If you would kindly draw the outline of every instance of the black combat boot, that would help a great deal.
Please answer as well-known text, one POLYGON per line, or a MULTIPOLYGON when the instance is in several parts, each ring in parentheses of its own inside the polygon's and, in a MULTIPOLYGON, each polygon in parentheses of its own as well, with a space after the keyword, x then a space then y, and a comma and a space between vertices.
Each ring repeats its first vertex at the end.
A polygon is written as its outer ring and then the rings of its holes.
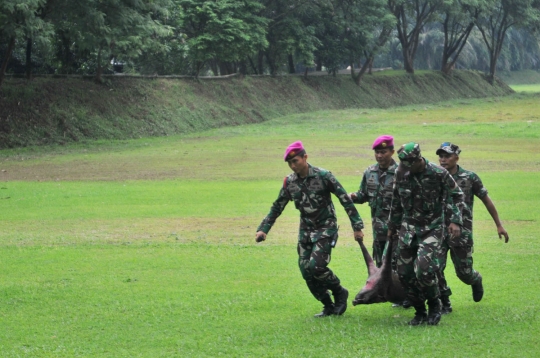
POLYGON ((477 282, 471 285, 472 289, 473 300, 476 302, 478 302, 482 300, 483 295, 484 291, 482 281, 482 277, 480 274, 477 282))
POLYGON ((326 294, 324 298, 320 301, 324 304, 323 309, 320 313, 314 315, 315 318, 320 318, 327 317, 333 315, 334 315, 335 306, 332 300, 328 294, 326 294))
POLYGON ((335 303, 334 314, 337 315, 341 315, 346 311, 347 307, 347 301, 349 294, 348 290, 340 285, 340 290, 336 291, 338 292, 333 292, 335 303))
POLYGON ((441 296, 441 304, 442 302, 441 314, 446 314, 451 313, 453 309, 452 308, 450 300, 448 296, 441 296))
POLYGON ((439 299, 438 298, 433 300, 428 300, 428 325, 436 325, 440 322, 441 316, 441 303, 439 299))
POLYGON ((416 310, 414 318, 410 321, 408 323, 409 325, 414 326, 420 325, 426 322, 427 321, 427 317, 426 308, 424 303, 422 303, 422 304, 414 306, 415 310, 416 310))
POLYGON ((405 299, 402 304, 402 307, 406 309, 411 308, 409 307, 413 307, 412 306, 411 302, 407 299, 405 299))

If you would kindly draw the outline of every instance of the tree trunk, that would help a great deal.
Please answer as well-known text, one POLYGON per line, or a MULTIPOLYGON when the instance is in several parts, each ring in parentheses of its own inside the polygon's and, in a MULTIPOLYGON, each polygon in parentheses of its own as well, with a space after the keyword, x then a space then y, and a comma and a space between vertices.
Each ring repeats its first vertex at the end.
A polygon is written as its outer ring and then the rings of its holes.
POLYGON ((32 38, 27 38, 26 55, 26 77, 29 81, 32 77, 32 62, 31 58, 32 50, 32 38))
POLYGON ((219 61, 218 64, 220 72, 220 76, 224 76, 229 74, 228 68, 226 63, 225 62, 219 61))
POLYGON ((322 72, 322 62, 319 58, 316 63, 316 71, 320 72, 321 70, 322 72))
POLYGON ((246 60, 244 59, 239 62, 239 71, 242 77, 245 77, 243 76, 247 75, 247 67, 246 60))
POLYGON ((291 74, 295 74, 296 72, 295 66, 294 63, 293 55, 291 54, 289 54, 288 57, 288 61, 289 73, 291 74))
POLYGON ((260 75, 264 74, 264 53, 263 51, 259 51, 257 61, 258 74, 260 75))
POLYGON ((6 53, 2 64, 0 68, 0 88, 2 84, 5 76, 5 72, 10 58, 15 44, 15 36, 11 36, 6 53))
POLYGON ((213 72, 214 76, 219 76, 219 70, 217 64, 217 60, 213 59, 215 60, 210 60, 209 65, 212 72, 213 72))
POLYGON ((358 74, 355 74, 354 67, 354 66, 351 60, 351 62, 350 68, 351 66, 351 76, 353 80, 357 86, 360 86, 361 80, 361 79, 367 70, 369 66, 371 61, 368 58, 362 66, 358 74))
POLYGON ((497 51, 494 51, 490 52, 490 61, 489 74, 488 78, 490 83, 493 85, 494 83, 495 78, 496 68, 498 57, 497 51))
POLYGON ((449 75, 452 71, 454 67, 454 62, 452 61, 450 62, 443 62, 443 66, 442 66, 441 70, 445 75, 449 75))
POLYGON ((407 52, 406 50, 403 50, 404 62, 404 69, 405 69, 407 73, 414 74, 414 69, 413 60, 407 52))
POLYGON ((304 75, 304 79, 305 77, 307 80, 308 74, 308 67, 305 67, 304 75))
POLYGON ((249 56, 248 55, 248 59, 253 70, 256 75, 260 74, 257 69, 251 57, 249 56))
POLYGON ((100 83, 102 83, 102 67, 101 63, 102 51, 101 46, 98 51, 97 58, 97 69, 96 73, 95 82, 100 83))
POLYGON ((276 76, 277 72, 277 69, 274 61, 268 51, 265 52, 267 53, 265 53, 269 67, 271 76, 276 76))

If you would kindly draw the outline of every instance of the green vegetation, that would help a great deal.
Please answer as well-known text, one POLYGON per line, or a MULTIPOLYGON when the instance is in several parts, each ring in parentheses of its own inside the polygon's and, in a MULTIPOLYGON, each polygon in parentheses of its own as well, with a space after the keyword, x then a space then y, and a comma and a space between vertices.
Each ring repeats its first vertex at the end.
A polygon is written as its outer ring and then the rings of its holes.
MULTIPOLYGON (((534 357, 540 349, 538 342, 540 305, 537 298, 539 245, 536 235, 539 230, 540 156, 536 148, 540 134, 538 94, 521 93, 501 98, 470 99, 383 109, 324 110, 291 115, 257 123, 174 136, 0 150, 0 255, 3 264, 0 285, 0 350, 3 357, 65 357, 82 356, 102 357, 329 356, 336 357, 395 356, 534 357), (359 184, 362 170, 374 161, 369 144, 381 133, 393 133, 397 143, 418 140, 428 160, 437 160, 434 151, 442 141, 451 140, 462 146, 461 165, 480 174, 511 237, 507 245, 498 240, 494 224, 480 201, 475 204, 475 267, 483 273, 486 293, 481 303, 472 302, 470 288, 457 281, 450 263, 446 274, 452 287, 454 312, 444 317, 438 327, 410 327, 405 323, 414 315, 410 310, 391 308, 390 304, 350 307, 345 316, 319 320, 311 318, 321 307, 307 291, 296 266, 297 211, 290 205, 262 244, 254 244, 254 231, 276 197, 283 177, 290 171, 280 158, 286 145, 299 138, 305 142, 312 164, 331 169, 350 192, 359 184)), ((342 232, 331 265, 354 295, 368 275, 342 208, 337 207, 342 232)), ((358 206, 366 225, 366 244, 371 246, 368 207, 358 206)))
POLYGON ((141 79, 114 77, 104 86, 79 79, 37 78, 30 82, 19 79, 11 79, 6 82, 0 100, 0 148, 88 141, 102 139, 127 139, 195 132, 218 127, 261 122, 286 115, 324 110, 350 108, 387 108, 393 106, 423 103, 427 104, 452 99, 503 96, 513 91, 501 81, 490 86, 482 73, 467 71, 456 71, 450 76, 431 71, 412 76, 398 71, 387 71, 368 76, 358 87, 345 76, 279 77, 247 77, 243 79, 229 79, 198 82, 184 79, 141 79))
POLYGON ((103 81, 102 73, 120 72, 133 74, 198 76, 203 75, 222 76, 236 73, 262 75, 306 72, 312 70, 334 73, 350 66, 355 70, 350 77, 357 85, 371 67, 402 69, 411 74, 417 69, 439 70, 449 75, 455 68, 488 71, 492 81, 497 71, 513 69, 537 69, 540 49, 537 39, 540 10, 535 0, 421 0, 417 1, 343 0, 160 0, 144 1, 122 0, 3 0, 0 4, 0 89, 6 72, 30 78, 35 74, 82 74, 93 76, 98 83, 103 81))

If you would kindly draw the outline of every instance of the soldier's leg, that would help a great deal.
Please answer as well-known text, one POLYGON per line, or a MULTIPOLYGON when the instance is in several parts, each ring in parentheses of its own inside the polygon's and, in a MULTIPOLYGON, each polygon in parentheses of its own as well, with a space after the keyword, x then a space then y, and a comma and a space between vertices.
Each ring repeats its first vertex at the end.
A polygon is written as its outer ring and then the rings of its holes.
POLYGON ((442 303, 442 314, 444 314, 452 312, 452 308, 451 303, 449 297, 452 293, 450 287, 448 287, 444 272, 447 263, 447 259, 449 247, 448 245, 448 241, 446 237, 441 246, 440 254, 439 259, 439 269, 437 272, 437 277, 439 286, 441 303, 442 303))
POLYGON ((313 270, 313 276, 320 284, 323 288, 331 290, 334 297, 335 305, 334 314, 341 315, 347 310, 347 300, 349 297, 349 291, 341 285, 341 282, 337 276, 328 268, 328 264, 330 263, 332 250, 331 241, 332 239, 328 237, 323 237, 318 239, 313 248, 310 263, 310 269, 313 270))
POLYGON ((409 307, 412 305, 415 309, 415 316, 408 324, 414 326, 419 325, 427 321, 427 314, 425 306, 425 299, 422 292, 419 288, 414 269, 414 263, 416 260, 417 252, 418 248, 415 242, 414 246, 406 245, 400 240, 400 244, 398 252, 399 254, 396 261, 397 267, 397 273, 406 293, 406 300, 409 307))
POLYGON ((441 316, 441 304, 439 299, 440 294, 437 276, 437 272, 439 269, 439 258, 443 236, 442 227, 428 232, 421 238, 418 251, 418 258, 415 263, 415 272, 418 283, 427 301, 428 307, 428 324, 435 325, 439 323, 441 316))
POLYGON ((382 266, 383 260, 383 255, 385 247, 386 241, 380 240, 375 240, 374 238, 373 244, 373 248, 372 257, 376 264, 376 267, 380 268, 382 266))
POLYGON ((450 242, 450 253, 452 261, 453 261, 457 277, 463 282, 468 285, 472 285, 479 280, 480 274, 473 269, 473 247, 472 228, 464 227, 460 239, 450 242))
POLYGON ((453 247, 450 247, 450 254, 456 270, 456 274, 461 281, 468 285, 472 286, 473 301, 478 302, 483 298, 483 287, 481 274, 473 268, 473 259, 472 255, 473 251, 473 246, 457 246, 453 247))
POLYGON ((415 234, 408 232, 400 232, 400 238, 398 244, 398 254, 396 262, 396 268, 400 281, 403 286, 408 301, 414 306, 424 302, 425 299, 422 294, 418 286, 418 281, 414 269, 415 262, 417 257, 418 247, 417 241, 415 237, 411 238, 415 234))
POLYGON ((474 283, 478 280, 480 274, 473 267, 473 258, 472 256, 473 250, 471 246, 451 246, 450 249, 450 255, 454 265, 457 277, 464 283, 468 285, 472 285, 474 283))
POLYGON ((321 285, 320 282, 315 279, 313 269, 310 265, 311 256, 313 251, 313 243, 299 242, 297 247, 298 257, 298 263, 300 271, 306 283, 308 288, 312 294, 317 300, 322 301, 326 298, 331 299, 327 292, 326 288, 321 285))

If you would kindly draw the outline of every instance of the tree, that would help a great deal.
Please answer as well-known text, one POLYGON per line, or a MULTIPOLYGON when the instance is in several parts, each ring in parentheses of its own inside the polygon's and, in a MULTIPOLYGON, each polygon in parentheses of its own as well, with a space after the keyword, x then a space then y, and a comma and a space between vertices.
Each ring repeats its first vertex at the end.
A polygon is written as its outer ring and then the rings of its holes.
POLYGON ((155 51, 167 51, 167 48, 159 39, 169 34, 171 30, 170 26, 164 25, 159 18, 167 16, 168 10, 173 4, 168 0, 139 1, 125 0, 83 0, 75 2, 70 0, 57 0, 61 12, 56 12, 57 28, 62 37, 69 40, 66 44, 73 43, 77 51, 91 55, 95 60, 95 75, 96 81, 100 82, 103 69, 113 57, 122 56, 129 58, 137 58, 146 48, 155 51))
POLYGON ((433 19, 435 13, 442 4, 442 0, 388 0, 388 6, 390 10, 394 15, 397 21, 396 23, 397 35, 402 47, 404 69, 409 73, 414 73, 414 60, 419 43, 419 39, 422 28, 433 19))
POLYGON ((263 73, 263 59, 265 58, 268 65, 268 72, 272 75, 276 75, 280 68, 286 63, 289 73, 294 72, 295 62, 303 63, 306 68, 311 66, 314 62, 314 53, 320 45, 320 42, 316 35, 317 29, 320 23, 321 9, 321 5, 327 0, 317 0, 313 1, 307 0, 263 0, 264 8, 261 15, 268 19, 268 28, 266 37, 268 42, 267 48, 259 53, 257 68, 259 74, 263 73))
POLYGON ((494 0, 491 9, 485 11, 478 17, 477 26, 481 34, 489 54, 489 78, 492 83, 496 72, 497 62, 501 53, 506 35, 508 31, 512 26, 523 27, 538 20, 540 11, 532 6, 532 0, 494 0))
MULTIPOLYGON (((220 67, 221 75, 231 72, 228 65, 232 62, 241 60, 267 46, 266 31, 267 20, 257 14, 261 11, 261 4, 252 0, 181 0, 177 2, 182 10, 183 31, 186 35, 189 53, 195 64, 194 72, 197 77, 203 66, 210 61, 216 61, 216 65, 220 67)), ((215 67, 213 73, 219 72, 215 67)))
POLYGON ((24 1, 12 0, 3 0, 0 4, 0 39, 7 39, 7 48, 4 57, 1 61, 0 70, 0 87, 1 87, 9 60, 16 45, 17 39, 24 39, 31 38, 39 34, 39 36, 48 36, 51 31, 50 25, 38 16, 38 10, 45 5, 46 0, 28 0, 24 1))
POLYGON ((450 73, 454 67, 460 54, 464 48, 471 32, 474 28, 476 22, 482 10, 486 6, 486 2, 475 0, 455 0, 444 4, 442 23, 444 35, 444 45, 442 56, 441 71, 446 74, 450 73))

